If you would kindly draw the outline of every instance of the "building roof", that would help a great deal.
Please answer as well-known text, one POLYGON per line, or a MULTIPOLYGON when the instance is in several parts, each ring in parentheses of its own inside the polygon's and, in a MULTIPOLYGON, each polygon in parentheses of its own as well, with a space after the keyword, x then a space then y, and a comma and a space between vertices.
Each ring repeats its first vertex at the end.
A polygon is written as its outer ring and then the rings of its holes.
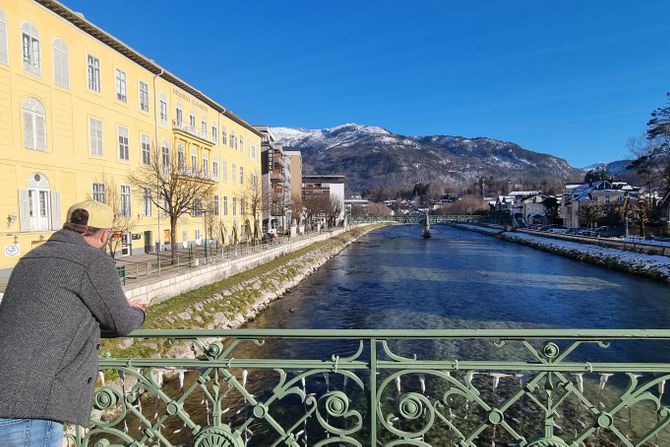
POLYGON ((120 40, 88 21, 83 15, 72 10, 55 0, 33 0, 58 15, 94 38, 108 46, 144 68, 153 74, 166 80, 192 95, 228 118, 246 128, 258 136, 262 136, 260 132, 248 123, 194 87, 182 80, 153 61, 127 45, 120 40))

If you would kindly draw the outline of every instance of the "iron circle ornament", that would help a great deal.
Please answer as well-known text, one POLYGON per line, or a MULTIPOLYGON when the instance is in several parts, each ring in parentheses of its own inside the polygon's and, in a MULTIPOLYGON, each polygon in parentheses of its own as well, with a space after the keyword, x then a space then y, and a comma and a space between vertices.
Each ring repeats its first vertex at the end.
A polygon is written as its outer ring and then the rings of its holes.
POLYGON ((559 353, 560 353, 560 349, 556 343, 550 342, 543 347, 543 353, 548 359, 552 360, 558 357, 559 353))
POLYGON ((568 444, 561 439, 554 436, 548 438, 543 437, 532 441, 528 445, 528 447, 568 447, 568 444))
POLYGON ((227 425, 222 425, 217 427, 209 427, 202 430, 195 439, 194 443, 194 447, 244 447, 244 440, 237 434, 233 433, 227 425))

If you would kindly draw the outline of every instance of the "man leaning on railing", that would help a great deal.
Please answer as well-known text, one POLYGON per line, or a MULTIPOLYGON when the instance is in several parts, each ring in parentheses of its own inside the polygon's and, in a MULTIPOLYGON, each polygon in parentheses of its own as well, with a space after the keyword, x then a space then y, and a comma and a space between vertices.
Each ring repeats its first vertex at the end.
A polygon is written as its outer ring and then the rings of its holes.
POLYGON ((112 259, 103 250, 110 236, 114 212, 109 206, 95 201, 86 201, 70 206, 63 229, 53 234, 45 244, 30 251, 18 262, 11 275, 0 308, 0 447, 60 447, 63 440, 63 422, 87 426, 89 422, 91 403, 97 375, 97 351, 100 336, 110 337, 126 335, 143 324, 145 315, 139 302, 126 300, 112 259))

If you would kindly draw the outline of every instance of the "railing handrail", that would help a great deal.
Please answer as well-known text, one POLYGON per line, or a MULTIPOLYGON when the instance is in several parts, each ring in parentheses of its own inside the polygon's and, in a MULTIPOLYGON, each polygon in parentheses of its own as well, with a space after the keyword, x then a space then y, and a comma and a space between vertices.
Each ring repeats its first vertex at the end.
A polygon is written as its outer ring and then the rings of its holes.
POLYGON ((249 338, 273 338, 294 339, 307 338, 338 339, 491 339, 512 340, 535 339, 569 339, 592 340, 637 339, 670 339, 670 329, 530 329, 513 329, 508 329, 173 329, 169 330, 157 329, 139 329, 126 336, 140 338, 187 338, 210 337, 249 338))

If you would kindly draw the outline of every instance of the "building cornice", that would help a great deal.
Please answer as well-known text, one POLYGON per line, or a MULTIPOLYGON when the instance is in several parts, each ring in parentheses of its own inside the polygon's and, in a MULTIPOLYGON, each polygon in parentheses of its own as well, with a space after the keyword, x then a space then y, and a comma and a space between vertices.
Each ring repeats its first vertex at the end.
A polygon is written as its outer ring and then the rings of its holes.
POLYGON ((81 30, 144 68, 153 74, 162 78, 192 95, 212 108, 245 128, 261 138, 260 132, 241 118, 186 82, 127 45, 120 40, 95 25, 76 12, 55 0, 33 0, 81 30))

